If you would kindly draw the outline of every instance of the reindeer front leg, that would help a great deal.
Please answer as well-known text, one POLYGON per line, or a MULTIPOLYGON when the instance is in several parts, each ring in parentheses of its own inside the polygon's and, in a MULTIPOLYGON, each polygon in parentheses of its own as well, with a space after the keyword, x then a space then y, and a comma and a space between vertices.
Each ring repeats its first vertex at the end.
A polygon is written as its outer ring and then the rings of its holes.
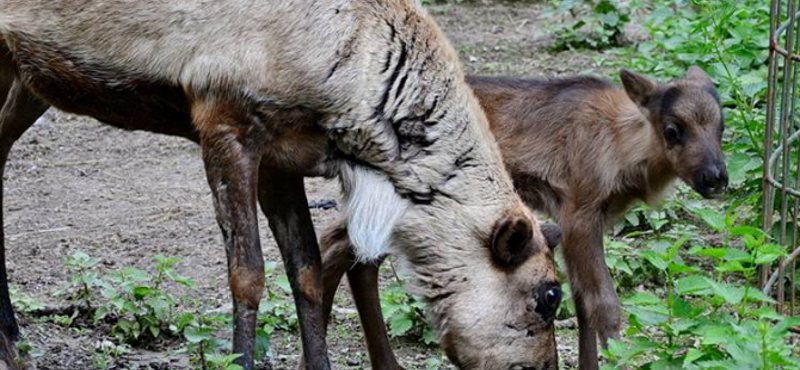
POLYGON ((248 370, 254 368, 254 353, 256 318, 264 287, 264 265, 258 231, 256 211, 256 193, 257 175, 260 156, 257 140, 253 140, 254 123, 240 118, 236 111, 216 104, 209 104, 201 107, 199 114, 195 112, 196 125, 200 131, 202 152, 208 181, 213 195, 218 223, 222 232, 228 263, 229 283, 233 299, 234 321, 233 352, 242 355, 235 361, 248 370))
POLYGON ((604 215, 597 213, 600 207, 572 202, 566 205, 561 218, 563 233, 564 259, 566 263, 576 309, 579 327, 579 369, 584 370, 597 370, 598 366, 597 335, 601 340, 601 345, 606 346, 608 338, 616 336, 620 328, 620 310, 619 299, 615 291, 613 281, 605 263, 603 245, 604 215))
POLYGON ((325 336, 325 321, 323 311, 323 291, 321 258, 304 188, 302 175, 282 172, 262 166, 259 177, 259 201, 281 252, 288 277, 290 281, 297 309, 300 324, 306 368, 310 370, 330 370, 330 365, 328 360, 325 336))

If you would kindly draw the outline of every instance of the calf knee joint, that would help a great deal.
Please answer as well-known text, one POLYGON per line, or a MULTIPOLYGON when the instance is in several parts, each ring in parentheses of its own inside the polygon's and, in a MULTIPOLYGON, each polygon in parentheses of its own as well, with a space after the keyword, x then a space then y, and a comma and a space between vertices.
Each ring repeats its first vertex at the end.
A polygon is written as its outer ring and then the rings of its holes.
POLYGON ((311 303, 316 305, 321 304, 322 298, 321 281, 322 281, 320 272, 318 268, 311 266, 306 266, 301 268, 298 272, 297 280, 300 291, 306 299, 308 299, 311 303))

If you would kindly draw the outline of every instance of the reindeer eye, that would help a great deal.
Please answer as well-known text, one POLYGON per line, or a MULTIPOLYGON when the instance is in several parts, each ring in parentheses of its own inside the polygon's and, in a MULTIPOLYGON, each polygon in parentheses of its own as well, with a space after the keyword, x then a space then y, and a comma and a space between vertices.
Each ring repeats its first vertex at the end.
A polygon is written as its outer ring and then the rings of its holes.
POLYGON ((562 294, 560 288, 553 288, 546 291, 544 299, 546 304, 547 304, 548 308, 557 309, 560 305, 562 294))
POLYGON ((540 286, 538 291, 536 310, 546 322, 552 322, 560 305, 562 298, 562 292, 558 284, 554 282, 540 286))
POLYGON ((680 138, 680 130, 677 126, 671 125, 667 125, 664 131, 664 136, 666 140, 668 143, 673 144, 678 143, 678 142, 680 138))

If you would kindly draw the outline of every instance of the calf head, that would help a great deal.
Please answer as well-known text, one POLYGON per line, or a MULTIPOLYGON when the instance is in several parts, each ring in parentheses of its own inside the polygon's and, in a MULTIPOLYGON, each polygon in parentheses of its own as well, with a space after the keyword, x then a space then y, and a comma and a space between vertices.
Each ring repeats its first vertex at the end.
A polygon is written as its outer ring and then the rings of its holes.
POLYGON ((685 76, 661 86, 646 77, 626 70, 620 71, 621 79, 626 92, 633 102, 637 104, 653 126, 660 144, 660 149, 670 168, 679 177, 705 198, 717 197, 724 192, 728 184, 728 176, 721 148, 721 139, 724 127, 724 119, 717 91, 712 81, 702 69, 694 66, 689 68, 685 76))

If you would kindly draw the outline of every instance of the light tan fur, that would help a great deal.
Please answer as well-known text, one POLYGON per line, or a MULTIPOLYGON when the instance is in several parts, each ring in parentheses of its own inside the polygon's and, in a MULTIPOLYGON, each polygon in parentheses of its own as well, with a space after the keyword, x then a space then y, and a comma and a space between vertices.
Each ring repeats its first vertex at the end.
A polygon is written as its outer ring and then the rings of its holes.
MULTIPOLYGON (((297 216, 283 215, 281 191, 290 191, 279 180, 290 179, 296 193, 296 174, 336 173, 347 178, 347 166, 362 166, 378 173, 407 204, 392 230, 390 244, 409 261, 409 276, 413 289, 430 300, 433 319, 453 360, 468 369, 507 369, 514 366, 550 368, 556 365, 552 326, 542 325, 527 303, 541 279, 555 279, 551 252, 545 247, 538 223, 516 195, 480 106, 464 80, 457 56, 440 31, 416 2, 400 0, 281 0, 259 1, 237 0, 1 0, 0 5, 0 34, 14 60, 18 79, 40 99, 66 111, 89 115, 116 126, 196 137, 184 124, 190 122, 201 144, 231 267, 243 275, 263 270, 255 222, 255 189, 285 256, 300 253, 285 261, 297 299, 309 369, 327 369, 315 302, 320 282, 313 252, 295 252, 290 244, 297 216), (499 267, 495 250, 524 251, 513 266, 499 267), (497 237, 497 226, 509 218, 533 235, 518 235, 520 230, 501 230, 512 235, 497 237), (462 271, 479 271, 477 278, 465 279, 462 271), (540 331, 550 334, 543 340, 528 334, 540 331), (505 245, 506 241, 523 241, 525 245, 505 245), (470 302, 493 302, 480 307, 470 302), (447 298, 436 293, 444 288, 447 298)), ((235 317, 234 351, 249 351, 252 347, 252 302, 260 297, 261 290, 235 286, 235 317)), ((249 369, 252 365, 251 353, 238 360, 249 369)), ((357 175, 345 181, 360 181, 357 175)))

